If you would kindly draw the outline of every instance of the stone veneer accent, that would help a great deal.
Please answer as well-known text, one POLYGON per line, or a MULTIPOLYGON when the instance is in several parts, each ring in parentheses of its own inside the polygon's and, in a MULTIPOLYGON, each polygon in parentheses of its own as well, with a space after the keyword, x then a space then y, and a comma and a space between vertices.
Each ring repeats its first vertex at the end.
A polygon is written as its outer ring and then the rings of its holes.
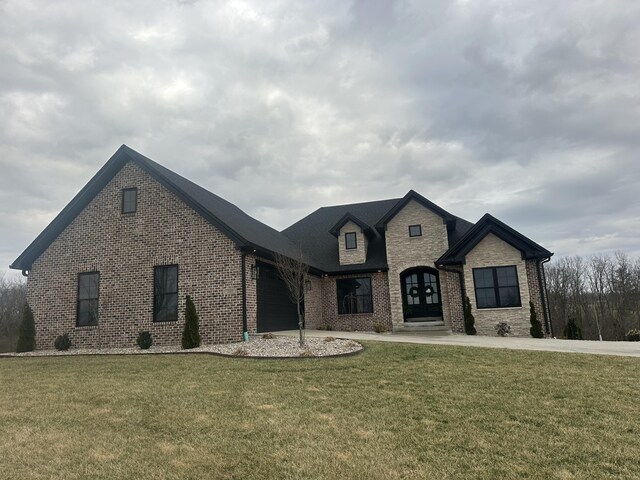
POLYGON ((366 259, 368 240, 362 231, 361 227, 349 220, 340 230, 338 238, 339 260, 341 265, 360 264, 365 263, 366 259), (356 249, 346 249, 345 233, 350 232, 356 233, 356 249))
POLYGON ((546 292, 541 292, 537 266, 539 260, 526 260, 526 268, 528 280, 529 292, 530 298, 533 303, 537 315, 537 319, 541 322, 543 330, 546 335, 544 314, 545 315, 542 299, 546 292))
MULTIPOLYGON (((99 325, 102 345, 116 347, 133 346, 139 331, 149 330, 156 345, 179 344, 184 322, 185 295, 191 295, 199 314, 203 343, 239 341, 242 331, 241 256, 233 242, 145 172, 129 162, 71 223, 33 264, 28 279, 28 300, 33 310, 36 323, 38 349, 52 348, 54 340, 60 334, 69 333, 74 346, 98 346, 98 327, 76 327, 78 273, 100 271, 99 325), (154 266, 176 264, 179 268, 179 318, 177 322, 153 323, 153 284, 154 266), (121 189, 135 186, 138 190, 137 213, 121 214, 121 189)), ((248 289, 248 305, 254 304, 255 286, 248 289)), ((255 332, 255 313, 251 312, 251 325, 255 332)))
POLYGON ((464 268, 464 273, 466 293, 470 299, 477 333, 481 335, 496 335, 495 326, 498 322, 507 322, 511 327, 512 334, 516 336, 529 336, 530 320, 529 302, 530 298, 529 288, 530 284, 525 261, 520 251, 490 232, 486 237, 481 240, 466 256, 464 268), (476 303, 472 269, 483 267, 497 267, 500 266, 516 266, 522 307, 487 309, 476 309, 476 303))
POLYGON ((382 323, 389 330, 391 329, 390 314, 389 291, 386 272, 366 273, 325 277, 313 280, 312 290, 305 295, 306 309, 306 328, 315 328, 330 325, 335 330, 351 331, 356 330, 373 330, 374 323, 382 323), (370 277, 372 285, 373 312, 357 314, 338 314, 337 299, 337 289, 336 280, 344 278, 359 278, 362 277, 370 277), (319 285, 320 289, 315 288, 319 285))
MULTIPOLYGON (((391 317, 393 325, 404 323, 402 295, 400 276, 403 271, 413 267, 430 267, 435 269, 435 262, 448 248, 448 238, 446 226, 444 219, 414 200, 410 200, 389 222, 385 233, 387 258, 389 269, 388 274, 390 291, 391 317), (419 223, 422 227, 422 237, 409 237, 408 227, 419 223)), ((451 325, 451 313, 445 306, 451 304, 450 281, 443 281, 444 273, 440 272, 441 299, 443 306, 443 319, 446 325, 451 325)))

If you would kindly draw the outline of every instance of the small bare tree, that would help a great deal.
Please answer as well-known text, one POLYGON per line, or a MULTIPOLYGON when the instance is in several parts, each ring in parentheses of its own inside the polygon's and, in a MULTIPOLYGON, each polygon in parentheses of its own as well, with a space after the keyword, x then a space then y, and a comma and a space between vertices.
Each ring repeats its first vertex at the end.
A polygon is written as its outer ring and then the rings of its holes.
POLYGON ((291 299, 296 305, 298 322, 300 337, 300 347, 304 346, 305 341, 304 334, 304 316, 302 310, 302 305, 304 298, 304 292, 305 286, 308 276, 309 267, 306 261, 302 250, 298 247, 292 255, 286 256, 278 253, 274 253, 275 266, 280 276, 286 285, 291 299))

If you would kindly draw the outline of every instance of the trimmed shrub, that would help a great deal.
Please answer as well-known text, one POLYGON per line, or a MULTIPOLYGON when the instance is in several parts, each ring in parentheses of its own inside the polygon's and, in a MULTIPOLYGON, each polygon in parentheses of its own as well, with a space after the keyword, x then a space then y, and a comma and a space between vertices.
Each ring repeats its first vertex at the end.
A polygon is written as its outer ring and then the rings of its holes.
POLYGON ((275 338, 273 334, 269 332, 268 333, 264 333, 262 337, 264 339, 271 339, 275 338))
POLYGON ((182 349, 189 349, 199 347, 201 343, 201 338, 199 332, 199 321, 197 312, 194 304, 189 295, 187 295, 186 298, 185 324, 182 336, 182 349))
POLYGON ((328 324, 325 326, 325 330, 328 331, 333 331, 334 329, 332 325, 328 324))
POLYGON ((464 306, 464 323, 465 333, 468 335, 476 335, 476 330, 474 325, 475 319, 472 313, 472 309, 469 297, 466 295, 464 306))
POLYGON ((387 329, 386 325, 380 322, 377 322, 373 323, 373 328, 374 332, 379 333, 383 333, 387 331, 387 329))
POLYGON ((639 342, 640 340, 640 329, 632 329, 627 332, 627 333, 625 337, 627 341, 634 342, 639 342))
POLYGON ((19 334, 16 349, 17 353, 33 351, 36 346, 36 338, 35 325, 32 311, 29 305, 25 302, 22 319, 19 329, 19 334))
POLYGON ((328 336, 324 338, 324 342, 330 343, 328 342, 334 342, 336 339, 335 338, 331 336, 328 336))
POLYGON ((500 322, 495 326, 497 334, 502 337, 505 337, 511 334, 511 329, 510 325, 506 322, 500 322))
POLYGON ((564 328, 563 334, 566 339, 573 340, 582 340, 582 336, 581 329, 577 325, 574 318, 569 318, 567 323, 564 328))
POLYGON ((150 332, 146 331, 141 331, 138 336, 136 342, 140 349, 149 349, 152 345, 153 341, 150 332))
POLYGON ((71 341, 69 336, 66 332, 65 334, 59 336, 55 339, 54 344, 56 350, 61 351, 68 351, 71 346, 71 341))
POLYGON ((310 350, 306 349, 301 351, 300 352, 298 356, 301 357, 315 357, 315 356, 310 350))
POLYGON ((248 355, 248 351, 243 347, 239 347, 231 354, 234 356, 246 356, 248 355))
POLYGON ((537 320, 537 316, 536 312, 535 307, 532 301, 530 301, 530 322, 531 324, 530 333, 533 338, 544 338, 544 335, 541 322, 537 320))

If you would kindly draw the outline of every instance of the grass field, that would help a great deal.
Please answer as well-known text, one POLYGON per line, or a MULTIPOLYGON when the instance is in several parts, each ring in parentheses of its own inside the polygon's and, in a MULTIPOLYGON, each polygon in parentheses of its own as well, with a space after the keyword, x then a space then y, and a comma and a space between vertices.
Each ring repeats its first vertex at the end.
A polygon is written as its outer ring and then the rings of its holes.
POLYGON ((303 478, 394 479, 536 478, 555 479, 640 478, 639 360, 629 358, 439 346, 367 343, 364 354, 338 359, 270 360, 230 359, 203 355, 169 356, 29 358, 0 358, 0 477, 21 479, 44 478, 75 479, 176 478, 273 479, 303 478))

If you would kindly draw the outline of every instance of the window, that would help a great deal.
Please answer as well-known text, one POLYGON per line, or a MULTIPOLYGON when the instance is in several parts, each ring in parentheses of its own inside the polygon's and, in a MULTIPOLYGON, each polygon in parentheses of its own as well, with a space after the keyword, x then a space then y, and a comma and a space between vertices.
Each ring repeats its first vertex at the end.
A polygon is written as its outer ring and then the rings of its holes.
POLYGON ((347 232, 349 233, 345 233, 345 243, 346 249, 356 249, 357 247, 357 240, 356 233, 354 232, 347 232))
POLYGON ((135 213, 137 206, 137 188, 128 188, 122 190, 122 213, 135 213))
POLYGON ((515 266, 508 266, 504 267, 476 268, 473 271, 477 308, 492 308, 521 307, 521 302, 517 274, 517 270, 515 266))
POLYGON ((422 236, 421 225, 410 225, 409 228, 409 236, 412 237, 417 237, 422 236))
POLYGON ((154 322, 178 321, 178 265, 171 265, 169 266, 158 266, 154 268, 154 322))
POLYGON ((336 281, 337 287, 338 314, 373 313, 371 284, 371 280, 368 276, 361 278, 357 278, 341 279, 336 281))
POLYGON ((99 302, 99 284, 100 276, 99 272, 91 272, 87 273, 80 273, 78 277, 77 315, 76 326, 94 326, 98 324, 99 302))

